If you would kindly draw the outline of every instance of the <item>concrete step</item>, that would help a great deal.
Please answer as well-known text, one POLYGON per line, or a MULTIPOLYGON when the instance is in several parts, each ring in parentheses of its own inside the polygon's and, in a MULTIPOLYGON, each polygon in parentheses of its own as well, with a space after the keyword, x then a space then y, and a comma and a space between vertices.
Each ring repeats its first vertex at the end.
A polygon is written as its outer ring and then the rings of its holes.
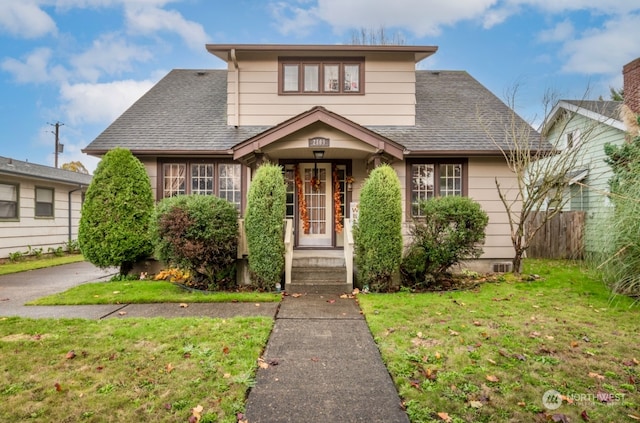
POLYGON ((333 295, 350 294, 353 290, 346 283, 320 284, 307 284, 294 283, 285 286, 285 291, 290 294, 298 293, 303 294, 316 294, 333 295))
POLYGON ((293 267, 291 277, 293 283, 346 283, 346 267, 293 267))
POLYGON ((296 257, 294 254, 292 265, 294 268, 301 267, 301 268, 308 267, 306 268, 313 267, 328 268, 345 267, 346 263, 344 257, 309 256, 296 257))

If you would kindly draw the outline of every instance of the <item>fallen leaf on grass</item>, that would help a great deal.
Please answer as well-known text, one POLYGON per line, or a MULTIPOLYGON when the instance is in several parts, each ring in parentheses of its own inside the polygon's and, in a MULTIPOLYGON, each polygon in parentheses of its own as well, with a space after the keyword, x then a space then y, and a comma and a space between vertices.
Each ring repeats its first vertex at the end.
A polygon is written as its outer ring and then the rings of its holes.
POLYGON ((458 336, 459 334, 459 332, 455 331, 450 329, 449 331, 449 335, 452 336, 458 336))
POLYGON ((496 361, 495 361, 491 359, 487 359, 488 362, 495 365, 497 364, 496 361))
POLYGON ((173 371, 174 367, 171 363, 168 363, 165 367, 165 369, 167 373, 171 373, 173 371))
POLYGON ((203 406, 199 405, 197 406, 191 410, 192 414, 189 418, 189 423, 197 423, 199 422, 201 418, 201 414, 203 410, 203 406))
POLYGON ((493 375, 487 375, 486 378, 487 381, 492 382, 499 382, 499 378, 493 375))
POLYGON ((566 415, 561 413, 556 413, 558 414, 553 414, 551 417, 551 421, 555 422, 564 423, 568 423, 571 421, 570 420, 566 415))
POLYGON ((444 412, 440 412, 436 414, 440 417, 440 419, 446 422, 451 422, 452 420, 452 418, 447 414, 449 413, 444 412))
POLYGON ((600 380, 604 380, 605 378, 605 377, 597 373, 593 372, 589 372, 588 376, 591 378, 594 378, 600 380))
POLYGON ((590 421, 590 419, 586 411, 587 410, 583 410, 580 415, 583 421, 590 421))
POLYGON ((113 294, 118 294, 121 292, 119 291, 113 291, 113 294))
POLYGON ((577 348, 579 345, 580 344, 576 341, 572 341, 570 344, 572 348, 577 348))
POLYGON ((482 325, 481 322, 477 321, 473 321, 473 325, 476 326, 480 326, 482 325))
POLYGON ((631 419, 640 421, 640 416, 633 415, 631 414, 626 415, 631 419))
POLYGON ((66 355, 66 359, 73 359, 77 356, 76 355, 74 350, 70 350, 66 355))
POLYGON ((63 390, 61 385, 57 382, 56 382, 54 386, 55 386, 57 392, 62 392, 62 390, 63 390))
POLYGON ((478 409, 482 407, 483 405, 483 403, 479 401, 469 401, 469 405, 470 407, 478 409))

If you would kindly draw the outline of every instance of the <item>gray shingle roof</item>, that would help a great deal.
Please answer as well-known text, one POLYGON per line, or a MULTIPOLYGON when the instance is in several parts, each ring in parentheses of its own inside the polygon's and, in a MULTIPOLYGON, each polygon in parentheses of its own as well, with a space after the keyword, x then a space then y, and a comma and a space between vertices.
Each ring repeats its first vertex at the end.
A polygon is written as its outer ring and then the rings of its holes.
POLYGON ((85 174, 27 162, 17 160, 0 156, 0 175, 5 174, 59 182, 71 185, 80 185, 89 186, 93 176, 85 174))
MULTIPOLYGON (((136 153, 182 152, 192 150, 198 153, 225 153, 233 146, 266 130, 270 127, 246 126, 237 128, 227 125, 227 70, 173 70, 119 117, 83 151, 92 154, 100 155, 117 146, 127 148, 136 153)), ((505 125, 509 123, 512 112, 505 104, 465 71, 416 71, 416 126, 367 126, 372 130, 404 146, 412 152, 458 152, 462 154, 484 154, 495 153, 499 150, 485 131, 490 132, 495 140, 503 141, 505 136, 505 125), (486 130, 480 122, 478 113, 483 115, 487 123, 486 130)), ((539 140, 539 134, 531 127, 531 135, 539 140)), ((517 115, 518 124, 527 125, 517 115)))

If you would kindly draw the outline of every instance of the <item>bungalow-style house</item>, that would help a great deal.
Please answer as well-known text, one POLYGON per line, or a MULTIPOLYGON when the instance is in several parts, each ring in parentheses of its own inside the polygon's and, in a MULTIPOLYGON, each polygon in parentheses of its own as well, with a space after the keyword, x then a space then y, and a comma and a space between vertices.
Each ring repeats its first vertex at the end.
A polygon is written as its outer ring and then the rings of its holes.
POLYGON ((610 166, 605 162, 606 156, 604 150, 605 144, 621 145, 628 140, 630 136, 628 129, 621 116, 624 105, 637 114, 640 110, 640 58, 623 67, 624 87, 624 102, 616 101, 561 100, 555 106, 542 125, 542 136, 561 150, 580 148, 574 171, 568 177, 570 186, 564 194, 563 211, 585 211, 583 243, 585 257, 610 252, 610 231, 606 221, 614 208, 608 196, 610 179, 613 175, 610 166))
POLYGON ((78 227, 83 196, 92 179, 91 175, 74 172, 4 157, 0 157, 0 258, 8 258, 13 254, 35 252, 48 253, 61 247, 65 249, 68 243, 77 239, 78 227))
POLYGON ((246 194, 254 170, 265 160, 282 166, 287 185, 287 217, 293 222, 288 243, 293 259, 293 280, 321 272, 298 271, 294 268, 315 266, 336 254, 346 261, 348 285, 352 282, 350 220, 356 216, 361 185, 371 169, 386 162, 396 170, 402 185, 405 230, 419 214, 418 200, 449 195, 465 195, 479 202, 490 216, 483 256, 469 267, 500 270, 513 255, 508 222, 495 185, 496 176, 504 188, 513 185, 514 176, 507 167, 501 151, 505 137, 505 125, 513 119, 517 125, 527 125, 513 111, 465 71, 416 70, 416 65, 436 52, 438 47, 395 45, 207 45, 206 50, 227 64, 225 70, 172 70, 82 151, 98 158, 114 147, 128 148, 146 166, 157 200, 179 194, 210 194, 229 199, 242 213, 246 206, 246 194))

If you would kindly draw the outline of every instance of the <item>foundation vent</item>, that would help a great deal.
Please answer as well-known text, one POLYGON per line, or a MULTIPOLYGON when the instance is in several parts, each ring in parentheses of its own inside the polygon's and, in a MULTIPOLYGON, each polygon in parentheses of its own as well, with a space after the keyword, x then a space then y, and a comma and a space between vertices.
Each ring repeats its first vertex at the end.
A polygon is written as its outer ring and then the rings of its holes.
POLYGON ((497 263, 493 263, 493 272, 496 273, 507 273, 512 271, 512 263, 510 262, 495 262, 497 263))

